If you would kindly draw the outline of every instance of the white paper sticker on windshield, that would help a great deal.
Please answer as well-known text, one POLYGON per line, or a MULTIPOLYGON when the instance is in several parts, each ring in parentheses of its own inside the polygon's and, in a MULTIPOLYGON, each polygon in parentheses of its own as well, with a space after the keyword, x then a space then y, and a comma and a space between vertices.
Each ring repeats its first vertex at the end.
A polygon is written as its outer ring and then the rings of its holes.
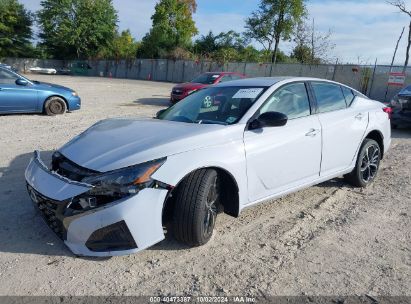
POLYGON ((232 97, 233 99, 248 98, 253 99, 257 97, 263 90, 263 88, 248 88, 246 89, 241 89, 232 97))
POLYGON ((213 75, 212 78, 217 78, 221 75, 213 75))

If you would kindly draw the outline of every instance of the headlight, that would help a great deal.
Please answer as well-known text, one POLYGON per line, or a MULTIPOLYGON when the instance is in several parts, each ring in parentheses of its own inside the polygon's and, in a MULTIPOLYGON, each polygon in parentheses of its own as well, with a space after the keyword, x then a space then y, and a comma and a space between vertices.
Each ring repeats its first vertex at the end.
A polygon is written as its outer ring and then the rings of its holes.
POLYGON ((78 96, 78 93, 74 91, 71 92, 72 96, 78 96))
POLYGON ((154 182, 151 177, 165 161, 167 158, 163 158, 134 166, 84 178, 82 182, 95 186, 86 193, 74 198, 67 207, 73 211, 84 211, 130 196, 137 194, 142 189, 152 186, 154 182))

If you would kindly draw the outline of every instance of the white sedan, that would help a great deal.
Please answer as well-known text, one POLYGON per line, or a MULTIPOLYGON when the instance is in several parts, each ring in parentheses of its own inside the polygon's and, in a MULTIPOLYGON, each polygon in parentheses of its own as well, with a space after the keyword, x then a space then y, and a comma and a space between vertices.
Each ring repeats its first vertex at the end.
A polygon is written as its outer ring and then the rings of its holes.
POLYGON ((193 246, 203 245, 210 240, 218 213, 223 212, 235 217, 245 208, 342 175, 355 186, 365 187, 375 179, 380 163, 391 142, 389 108, 342 84, 325 80, 308 78, 257 78, 228 82, 200 90, 170 108, 159 112, 155 119, 109 119, 97 123, 55 152, 50 169, 45 165, 36 151, 24 174, 30 196, 46 222, 76 255, 106 256, 130 254, 144 249, 164 239, 163 227, 167 226, 177 240, 193 246))

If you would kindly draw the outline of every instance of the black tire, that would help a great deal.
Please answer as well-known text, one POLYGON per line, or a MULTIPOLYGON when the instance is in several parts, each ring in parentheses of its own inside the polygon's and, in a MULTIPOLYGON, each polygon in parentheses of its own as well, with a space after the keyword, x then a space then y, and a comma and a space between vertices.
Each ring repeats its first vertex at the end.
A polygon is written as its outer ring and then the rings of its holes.
POLYGON ((354 186, 359 187, 365 187, 369 185, 376 178, 378 171, 380 163, 382 153, 381 148, 378 143, 374 140, 370 139, 365 139, 362 145, 357 158, 356 166, 352 172, 344 176, 346 180, 354 186))
POLYGON ((66 112, 67 108, 65 101, 62 98, 54 96, 47 99, 44 106, 44 110, 47 115, 52 116, 56 115, 63 114, 66 112))
POLYGON ((208 242, 212 236, 215 223, 217 216, 219 205, 219 179, 216 170, 212 169, 201 169, 192 173, 183 180, 177 189, 176 202, 173 217, 173 232, 176 239, 191 246, 199 246, 208 242))

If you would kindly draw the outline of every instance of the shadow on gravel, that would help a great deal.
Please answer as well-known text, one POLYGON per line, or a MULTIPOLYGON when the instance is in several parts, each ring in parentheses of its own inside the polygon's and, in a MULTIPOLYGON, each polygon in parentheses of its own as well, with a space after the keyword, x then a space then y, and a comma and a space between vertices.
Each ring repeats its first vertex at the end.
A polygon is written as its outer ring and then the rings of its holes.
MULTIPOLYGON (((32 152, 16 156, 8 167, 0 167, 0 251, 5 252, 18 253, 37 254, 53 256, 69 256, 74 257, 64 244, 50 229, 43 221, 41 217, 37 214, 27 193, 24 175, 24 171, 32 156, 32 152)), ((42 158, 47 165, 51 157, 52 151, 42 151, 42 158)))
POLYGON ((165 107, 165 108, 170 106, 170 102, 169 98, 161 97, 154 97, 150 98, 140 98, 136 100, 133 102, 134 104, 143 105, 156 106, 161 107, 165 107))
POLYGON ((392 138, 400 139, 404 139, 411 138, 411 128, 400 128, 396 129, 393 129, 392 132, 392 138))

